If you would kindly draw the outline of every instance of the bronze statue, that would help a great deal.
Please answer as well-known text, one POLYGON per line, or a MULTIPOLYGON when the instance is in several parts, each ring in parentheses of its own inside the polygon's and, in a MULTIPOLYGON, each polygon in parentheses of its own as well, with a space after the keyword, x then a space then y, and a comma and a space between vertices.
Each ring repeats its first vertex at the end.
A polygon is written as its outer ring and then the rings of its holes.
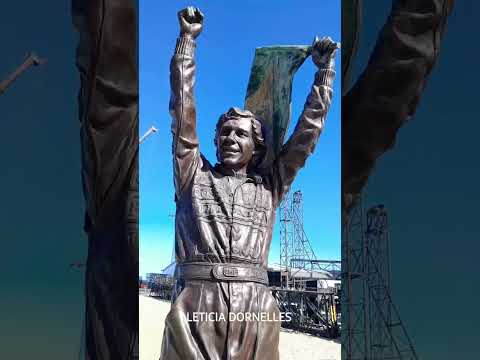
POLYGON ((357 44, 359 31, 361 0, 343 0, 342 5, 342 14, 345 18, 342 22, 342 35, 347 41, 350 34, 351 51, 342 51, 342 76, 342 138, 342 202, 343 222, 347 221, 349 211, 354 207, 372 172, 380 156, 393 148, 398 131, 414 115, 430 74, 438 57, 446 28, 448 18, 453 10, 454 0, 394 0, 388 18, 381 31, 367 66, 351 87, 347 86, 348 75, 357 44))
POLYGON ((313 151, 323 127, 332 96, 332 84, 335 76, 334 59, 338 45, 329 38, 315 39, 311 52, 313 60, 318 69, 310 94, 293 133, 269 168, 261 170, 258 166, 266 149, 265 134, 261 121, 250 111, 231 108, 218 119, 215 136, 218 164, 212 165, 201 155, 196 130, 196 114, 193 88, 195 80, 195 40, 202 30, 203 14, 196 8, 190 7, 179 12, 180 33, 171 63, 171 91, 170 110, 172 119, 174 174, 176 209, 176 290, 166 322, 161 355, 163 360, 216 359, 278 359, 279 321, 242 321, 238 318, 230 320, 229 314, 263 314, 271 320, 280 318, 278 307, 268 288, 267 263, 276 209, 298 172, 304 165, 307 158, 313 151), (226 321, 190 321, 193 313, 215 313, 215 319, 222 318, 226 321))
POLYGON ((88 256, 85 272, 85 360, 129 360, 138 359, 138 145, 138 78, 137 55, 137 15, 135 3, 130 0, 94 0, 90 1, 72 0, 72 18, 79 35, 79 40, 76 53, 76 63, 80 76, 80 88, 78 98, 82 167, 81 172, 85 206, 84 230, 88 237, 88 256))

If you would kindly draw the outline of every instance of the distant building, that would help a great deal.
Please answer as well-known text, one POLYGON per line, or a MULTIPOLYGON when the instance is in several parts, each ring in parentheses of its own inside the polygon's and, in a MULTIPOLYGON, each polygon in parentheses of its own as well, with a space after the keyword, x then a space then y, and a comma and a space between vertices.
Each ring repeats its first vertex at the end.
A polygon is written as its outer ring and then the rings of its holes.
POLYGON ((146 282, 148 283, 152 283, 156 281, 158 279, 164 277, 164 275, 160 273, 147 273, 146 276, 146 282))

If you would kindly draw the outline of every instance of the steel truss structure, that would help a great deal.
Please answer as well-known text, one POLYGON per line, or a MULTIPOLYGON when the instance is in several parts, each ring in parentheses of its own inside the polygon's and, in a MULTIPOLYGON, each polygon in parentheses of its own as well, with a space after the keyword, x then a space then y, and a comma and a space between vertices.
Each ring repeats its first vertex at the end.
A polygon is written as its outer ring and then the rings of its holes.
POLYGON ((361 198, 343 225, 343 244, 342 253, 343 265, 345 270, 342 274, 343 285, 342 290, 343 307, 342 338, 342 359, 350 360, 411 359, 418 359, 412 343, 402 322, 399 313, 392 300, 390 292, 390 255, 388 223, 387 212, 382 204, 369 209, 364 220, 361 198), (366 219, 366 229, 363 227, 366 219))
POLYGON ((339 336, 339 328, 337 324, 337 318, 336 293, 328 289, 303 290, 280 288, 271 288, 272 295, 274 296, 280 309, 283 314, 288 314, 290 321, 283 321, 281 325, 285 328, 300 330, 311 334, 331 338, 335 338, 339 336))
MULTIPOLYGON (((341 261, 323 260, 317 259, 312 247, 305 232, 303 224, 303 196, 300 190, 293 193, 294 194, 287 193, 279 206, 280 214, 280 267, 288 272, 291 269, 328 272, 331 273, 333 278, 340 279, 341 261)), ((281 285, 285 287, 296 287, 295 280, 289 276, 287 282, 281 285)))
POLYGON ((341 262, 317 259, 305 232, 303 224, 303 196, 300 190, 292 194, 287 193, 279 206, 280 216, 280 265, 282 273, 281 280, 281 287, 272 288, 272 293, 275 297, 281 311, 292 314, 292 321, 282 323, 282 326, 333 338, 339 336, 339 325, 337 311, 339 304, 337 288, 318 288, 317 281, 312 275, 315 271, 319 271, 333 280, 339 280, 341 272, 341 262), (299 271, 306 271, 310 276, 298 277, 299 271), (312 287, 312 278, 316 286, 312 287))

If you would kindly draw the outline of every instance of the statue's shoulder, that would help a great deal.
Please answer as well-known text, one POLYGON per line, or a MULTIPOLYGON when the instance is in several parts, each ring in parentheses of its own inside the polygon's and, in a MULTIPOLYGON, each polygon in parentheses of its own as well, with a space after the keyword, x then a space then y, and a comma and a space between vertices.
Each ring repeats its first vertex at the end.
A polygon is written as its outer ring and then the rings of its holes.
POLYGON ((198 166, 199 166, 200 171, 211 171, 215 168, 214 167, 202 153, 200 153, 199 162, 198 166))
POLYGON ((215 172, 214 167, 203 154, 200 153, 199 159, 195 173, 194 178, 194 183, 202 183, 204 184, 211 183, 212 174, 215 172))

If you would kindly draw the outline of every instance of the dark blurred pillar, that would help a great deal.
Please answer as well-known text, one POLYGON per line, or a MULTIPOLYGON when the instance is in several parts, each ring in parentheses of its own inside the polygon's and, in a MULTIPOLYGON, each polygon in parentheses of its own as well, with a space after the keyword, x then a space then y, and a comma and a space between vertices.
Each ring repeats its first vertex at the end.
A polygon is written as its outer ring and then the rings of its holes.
POLYGON ((79 96, 80 135, 82 152, 82 177, 86 208, 85 221, 85 230, 88 235, 88 255, 85 284, 86 298, 86 358, 92 360, 133 359, 138 357, 138 90, 137 41, 137 13, 136 2, 127 0, 72 0, 73 22, 80 36, 76 59, 81 81, 79 96))

